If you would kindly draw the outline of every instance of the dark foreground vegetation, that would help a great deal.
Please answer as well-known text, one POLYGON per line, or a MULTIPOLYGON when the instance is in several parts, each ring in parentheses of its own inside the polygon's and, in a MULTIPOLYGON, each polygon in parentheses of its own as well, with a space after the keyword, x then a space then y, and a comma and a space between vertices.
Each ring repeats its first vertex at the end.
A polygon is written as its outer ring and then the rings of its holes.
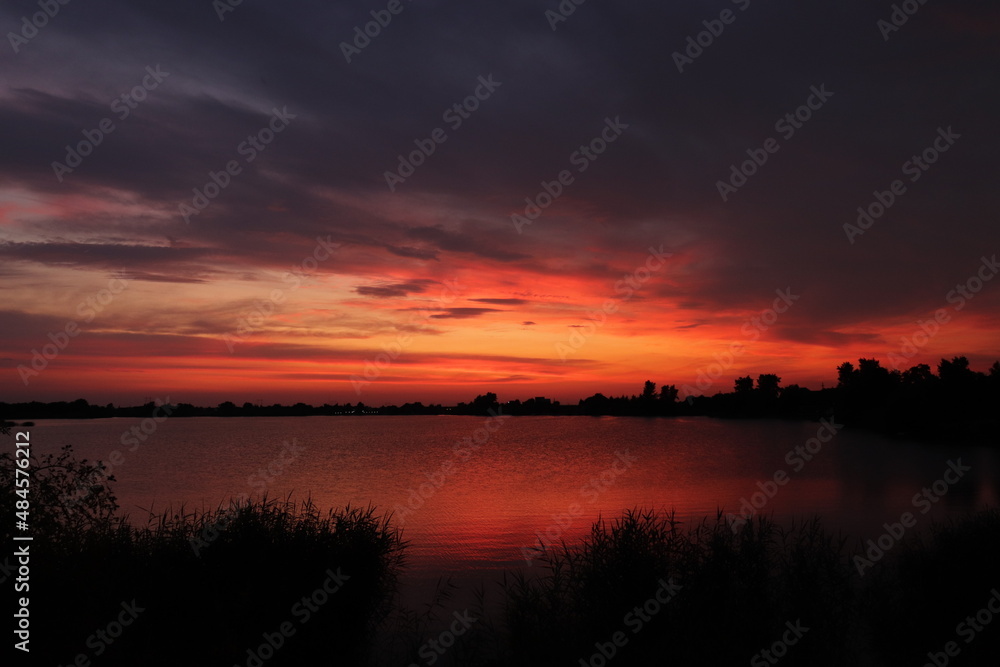
POLYGON ((924 439, 969 440, 997 444, 1000 427, 1000 362, 995 362, 987 372, 973 371, 966 357, 940 360, 936 373, 925 363, 901 371, 886 368, 876 359, 859 359, 857 366, 848 361, 837 367, 837 386, 813 390, 796 385, 782 386, 780 376, 771 373, 735 378, 732 391, 707 395, 707 389, 722 383, 720 369, 717 376, 712 367, 701 372, 695 386, 658 385, 647 380, 640 395, 608 396, 598 393, 571 405, 541 397, 501 402, 493 391, 479 395, 471 401, 453 406, 417 402, 401 405, 330 404, 258 405, 247 402, 240 406, 228 401, 211 408, 184 403, 159 404, 151 401, 141 406, 92 405, 85 400, 51 403, 0 403, 0 418, 38 419, 51 418, 84 419, 115 417, 227 417, 349 415, 518 415, 705 416, 728 418, 769 418, 817 420, 822 417, 834 418, 843 425, 872 429, 889 435, 924 439))
MULTIPOLYGON (((139 526, 119 515, 111 489, 99 484, 83 496, 68 491, 97 464, 76 460, 69 449, 33 462, 31 572, 32 665, 297 665, 389 665, 550 666, 778 664, 787 665, 922 665, 952 641, 961 650, 953 665, 993 665, 1000 654, 1000 615, 976 632, 959 633, 958 625, 983 610, 999 585, 1000 514, 989 509, 964 520, 907 536, 861 576, 852 558, 866 547, 829 533, 815 520, 784 527, 760 517, 733 530, 722 515, 690 525, 654 512, 628 511, 619 519, 596 524, 585 543, 547 552, 532 568, 509 573, 499 588, 484 592, 501 598, 497 611, 469 610, 474 623, 438 653, 426 643, 456 623, 448 606, 426 615, 399 608, 396 584, 405 569, 405 543, 390 521, 369 509, 322 512, 310 503, 260 499, 213 511, 165 511, 139 526)), ((13 467, 9 453, 0 455, 0 516, 7 545, 14 522, 13 467)))
MULTIPOLYGON (((95 665, 246 665, 248 649, 255 650, 271 636, 280 639, 283 622, 295 632, 280 644, 281 659, 267 664, 305 665, 336 650, 337 664, 364 664, 366 652, 373 646, 375 634, 390 611, 403 553, 399 534, 369 508, 322 512, 311 503, 263 499, 208 511, 178 509, 151 516, 139 525, 118 513, 116 500, 108 487, 98 483, 80 494, 76 480, 97 478, 94 463, 74 459, 66 447, 59 455, 33 462, 30 522, 31 584, 32 664, 68 665, 89 660, 95 665)), ((0 475, 4 495, 0 514, 7 545, 15 522, 14 483, 10 455, 4 453, 0 475)))

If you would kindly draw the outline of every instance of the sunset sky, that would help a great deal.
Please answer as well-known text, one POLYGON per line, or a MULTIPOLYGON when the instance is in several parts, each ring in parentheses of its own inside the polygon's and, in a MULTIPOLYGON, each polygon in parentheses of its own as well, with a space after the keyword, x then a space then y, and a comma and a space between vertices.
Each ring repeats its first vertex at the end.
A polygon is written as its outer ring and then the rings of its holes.
POLYGON ((891 2, 585 2, 563 17, 557 1, 229 2, 69 2, 45 17, 37 2, 13 0, 0 6, 0 133, 1 401, 86 399, 131 404, 152 397, 181 402, 454 402, 493 390, 503 400, 541 395, 572 402, 594 393, 639 393, 644 380, 693 387, 716 363, 721 377, 700 387, 707 393, 730 390, 734 376, 777 372, 785 385, 832 386, 838 363, 864 356, 889 360, 940 311, 900 368, 965 353, 978 371, 1000 358, 1000 302, 998 208, 1000 9, 988 2, 926 3, 894 30, 891 2), (848 229, 876 199, 894 202, 861 233, 848 229), (545 189, 561 194, 526 225, 526 203, 545 189), (741 186, 731 172, 754 155, 767 158, 741 186), (399 161, 428 145, 412 172, 399 161))

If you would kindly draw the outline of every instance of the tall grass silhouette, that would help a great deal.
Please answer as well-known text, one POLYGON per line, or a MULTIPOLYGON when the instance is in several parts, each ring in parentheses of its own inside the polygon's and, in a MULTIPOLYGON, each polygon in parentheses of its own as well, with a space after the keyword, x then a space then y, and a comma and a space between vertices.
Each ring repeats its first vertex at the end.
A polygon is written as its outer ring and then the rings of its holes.
MULTIPOLYGON (((435 664, 487 667, 605 664, 593 657, 617 634, 626 640, 606 662, 615 666, 745 664, 784 635, 790 623, 809 629, 780 660, 786 666, 922 664, 929 651, 941 651, 947 641, 959 641, 965 664, 988 664, 1000 654, 1000 633, 988 626, 966 644, 956 634, 956 624, 980 611, 999 584, 1000 514, 995 508, 907 534, 862 578, 851 560, 864 546, 825 529, 818 518, 786 525, 758 516, 734 530, 720 511, 712 518, 683 523, 675 514, 634 508, 611 520, 598 520, 582 543, 551 548, 538 558, 542 566, 509 571, 493 590, 478 589, 471 614, 479 620, 435 664), (668 601, 650 602, 666 586, 677 589, 668 601), (485 597, 496 592, 500 605, 486 605, 485 597)), ((359 666, 426 664, 417 647, 442 630, 452 611, 452 584, 443 580, 434 598, 418 611, 401 607, 398 591, 407 545, 390 517, 367 506, 322 511, 310 499, 260 498, 206 510, 149 510, 143 523, 121 514, 100 463, 76 460, 70 448, 33 462, 31 595, 34 660, 69 665, 82 653, 98 665, 342 665, 359 666), (143 612, 110 643, 92 640, 132 602, 143 612), (295 632, 281 639, 282 626, 295 632)), ((9 540, 14 522, 13 459, 0 453, 0 530, 9 540)))
MULTIPOLYGON (((84 499, 71 493, 79 488, 75 478, 91 479, 100 465, 74 459, 70 448, 43 458, 33 466, 32 602, 35 658, 68 665, 81 653, 103 665, 246 665, 253 652, 286 622, 295 632, 267 661, 268 665, 297 665, 319 660, 340 664, 364 664, 380 628, 394 606, 404 547, 399 531, 372 507, 322 511, 310 500, 262 498, 197 512, 182 508, 149 514, 144 525, 116 512, 118 503, 105 482, 88 485, 84 499), (115 620, 125 603, 133 602, 144 611, 110 644, 93 635, 115 620), (344 575, 336 592, 313 596, 334 572, 344 575), (316 611, 301 601, 308 596, 316 611)), ((8 456, 0 462, 0 482, 4 491, 0 519, 8 538, 12 522, 13 466, 8 456)))

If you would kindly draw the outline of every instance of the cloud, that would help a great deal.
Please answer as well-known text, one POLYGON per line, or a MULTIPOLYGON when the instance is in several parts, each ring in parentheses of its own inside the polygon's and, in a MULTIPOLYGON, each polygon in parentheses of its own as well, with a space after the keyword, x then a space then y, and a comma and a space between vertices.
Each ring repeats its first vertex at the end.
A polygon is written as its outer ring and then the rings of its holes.
POLYGON ((469 300, 474 302, 485 303, 496 305, 524 305, 530 303, 530 302, 524 299, 510 298, 474 298, 469 300))
POLYGON ((211 281, 206 278, 200 278, 188 276, 176 275, 156 274, 144 272, 138 272, 130 271, 125 274, 126 279, 153 282, 181 283, 196 284, 205 284, 211 281))
MULTIPOLYGON (((553 326, 574 325, 612 297, 621 308, 587 345, 592 365, 563 365, 593 383, 598 372, 628 375, 636 338, 657 332, 665 343, 649 362, 682 373, 684 354, 700 354, 707 341, 739 339, 741 323, 769 308, 779 288, 802 296, 762 338, 782 342, 789 356, 884 347, 898 322, 916 322, 946 304, 945 296, 978 269, 980 255, 996 252, 992 165, 1000 148, 994 117, 1000 94, 994 81, 998 13, 970 0, 927 6, 886 43, 875 25, 888 11, 863 0, 805 5, 794 0, 752 4, 681 74, 670 56, 719 12, 704 3, 584 4, 554 33, 537 3, 417 2, 348 64, 338 46, 370 17, 366 9, 346 3, 241 3, 221 23, 209 3, 92 0, 83 11, 63 11, 7 62, 0 90, 0 122, 7 136, 0 158, 0 295, 11 312, 1 357, 19 358, 49 332, 33 316, 65 322, 89 289, 121 269, 138 280, 87 332, 95 337, 171 335, 170 350, 213 349, 239 316, 278 285, 285 299, 251 340, 262 362, 283 363, 281 345, 316 340, 302 355, 323 354, 329 339, 391 343, 400 332, 423 335, 429 348, 500 346, 511 358, 538 337, 526 315, 553 326), (842 229, 896 179, 905 179, 906 192, 852 245, 842 229), (916 182, 901 173, 901 164, 929 146, 942 125, 962 135, 916 182), (717 186, 772 136, 781 146, 723 203, 717 186), (393 191, 386 187, 386 175, 439 127, 448 137, 393 191), (814 85, 835 93, 790 137, 778 132, 775 122, 804 104, 814 85), (123 118, 110 105, 141 82, 148 65, 171 73, 123 118), (625 300, 619 282, 645 265, 649 248, 663 245, 675 255, 625 300), (475 93, 478 77, 491 75, 502 84, 457 126, 443 114, 475 93), (115 125, 61 181, 51 166, 86 141, 105 117, 115 125), (573 178, 519 235, 510 219, 552 188, 563 169, 573 178), (572 160, 598 136, 610 117, 629 126, 583 166, 572 160), (248 159, 247 142, 265 130, 275 107, 296 117, 248 159), (198 194, 211 201, 186 224, 178 209, 198 194), (315 256, 318 237, 341 245, 328 260, 315 256), (464 287, 445 300, 438 290, 454 278, 464 287), (239 168, 216 193, 215 182, 232 162, 239 168), (8 329, 28 323, 35 338, 21 338, 8 329), (432 314, 413 325, 411 307, 432 314), (309 276, 292 289, 289 274, 309 276), (491 338, 493 324, 510 335, 491 338)), ((993 355, 1000 289, 989 284, 930 346, 965 345, 953 353, 993 355)), ((88 345, 81 336, 72 349, 91 352, 109 387, 118 384, 113 345, 88 345)), ((28 2, 0 6, 0 23, 18 27, 28 2)), ((127 343, 154 363, 159 339, 139 337, 127 343)), ((818 377, 820 360, 801 360, 818 377)))
POLYGON ((404 297, 416 293, 423 293, 433 281, 425 280, 416 280, 414 281, 388 284, 361 286, 355 287, 355 292, 363 296, 378 298, 391 298, 404 297))
POLYGON ((409 247, 390 246, 385 248, 393 254, 403 257, 427 260, 435 260, 439 259, 440 253, 433 250, 409 247))
POLYGON ((489 308, 463 307, 457 307, 453 308, 448 308, 446 312, 429 315, 432 319, 465 319, 477 317, 484 314, 492 312, 501 312, 497 309, 489 308))
POLYGON ((463 253, 467 253, 503 262, 511 262, 529 258, 528 254, 506 250, 499 247, 496 239, 481 238, 465 233, 447 231, 437 227, 417 227, 407 231, 408 236, 436 245, 442 250, 463 253))
POLYGON ((779 327, 776 334, 780 339, 793 342, 824 346, 834 348, 842 348, 862 344, 871 346, 871 348, 880 350, 885 344, 885 338, 880 333, 849 333, 833 331, 818 331, 805 328, 779 327))
POLYGON ((11 259, 28 260, 44 264, 64 266, 118 268, 125 266, 138 266, 146 264, 166 264, 184 262, 226 253, 215 249, 207 248, 159 246, 135 244, 114 244, 47 242, 33 242, 31 243, 12 243, 0 244, 0 255, 11 259))

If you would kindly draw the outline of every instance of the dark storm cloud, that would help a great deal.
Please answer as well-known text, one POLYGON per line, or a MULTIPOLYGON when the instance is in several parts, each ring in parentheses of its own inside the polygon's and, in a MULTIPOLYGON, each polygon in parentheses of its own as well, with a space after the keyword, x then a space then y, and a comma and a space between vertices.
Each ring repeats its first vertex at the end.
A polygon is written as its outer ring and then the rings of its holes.
MULTIPOLYGON (((879 315, 918 312, 938 302, 951 284, 968 276, 980 255, 994 252, 997 72, 997 9, 984 2, 928 3, 886 42, 875 23, 890 14, 892 3, 749 2, 744 12, 732 2, 585 4, 553 32, 543 13, 557 2, 413 3, 347 64, 340 48, 375 7, 353 3, 242 3, 220 21, 210 1, 70 3, 16 54, 5 44, 7 83, 0 97, 0 124, 8 137, 0 157, 0 179, 25 190, 52 196, 110 197, 106 189, 133 194, 149 211, 129 217, 138 237, 183 237, 192 247, 164 248, 131 243, 91 247, 54 241, 0 248, 39 263, 110 266, 120 261, 151 277, 206 270, 223 246, 227 261, 273 266, 300 260, 320 233, 355 246, 322 269, 380 274, 379 257, 420 268, 425 261, 467 255, 487 263, 516 264, 540 273, 561 273, 566 257, 589 256, 596 248, 633 252, 684 232, 686 247, 712 259, 666 286, 651 283, 637 298, 658 295, 709 308, 765 308, 775 289, 791 286, 802 294, 787 323, 824 331, 879 315), (852 246, 842 227, 901 175, 901 164, 933 142, 939 127, 952 127, 962 137, 852 246), (567 168, 575 180, 519 237, 508 218, 567 168), (51 165, 107 116, 117 128, 59 183, 51 165), (672 55, 728 7, 737 19, 680 74, 672 55), (715 186, 771 136, 781 147, 724 203, 715 186), (177 210, 233 159, 242 170, 208 207, 185 224, 177 210), (437 128, 448 137, 390 196, 384 177, 437 128), (171 74, 126 118, 118 119, 109 106, 158 64, 171 74), (617 116, 629 127, 582 173, 570 156, 617 116), (250 162, 238 150, 248 136, 266 127, 273 109, 286 109, 296 118, 250 162), (807 101, 813 86, 825 86, 833 95, 787 140, 774 123, 807 101), (443 112, 474 93, 478 77, 491 75, 502 84, 455 128, 443 112), (412 202, 428 192, 448 206, 409 220, 378 201, 412 202), (453 209, 475 205, 476 219, 452 217, 453 209), (331 197, 330 193, 355 193, 357 203, 331 197), (354 247, 382 255, 359 260, 354 247)), ((0 25, 14 31, 37 3, 18 0, 0 8, 0 25)), ((76 219, 118 230, 123 217, 78 210, 76 219)), ((596 260, 577 271, 590 278, 614 271, 596 260)), ((1000 303, 996 290, 977 303, 1000 303)))

